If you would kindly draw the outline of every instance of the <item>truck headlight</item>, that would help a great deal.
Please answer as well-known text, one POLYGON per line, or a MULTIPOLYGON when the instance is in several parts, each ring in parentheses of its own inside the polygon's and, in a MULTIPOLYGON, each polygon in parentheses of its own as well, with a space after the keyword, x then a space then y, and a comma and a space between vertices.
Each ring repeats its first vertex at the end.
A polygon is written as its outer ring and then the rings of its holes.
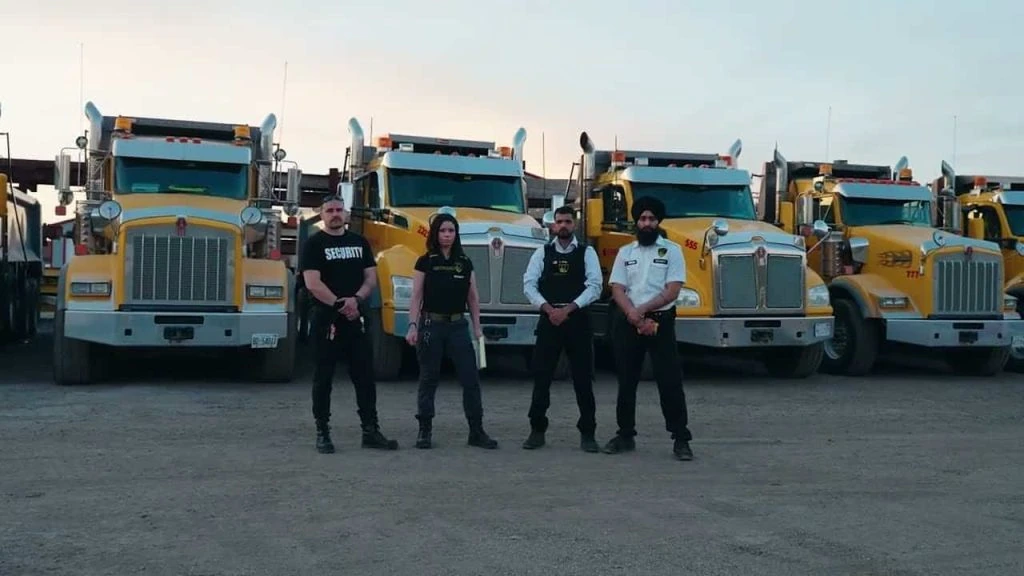
POLYGON ((1008 294, 1004 294, 1003 305, 1004 310, 1015 311, 1017 307, 1018 298, 1008 294))
POLYGON ((818 285, 810 288, 807 292, 807 296, 808 306, 813 307, 825 307, 829 306, 830 302, 828 287, 825 285, 818 285))
POLYGON ((897 309, 907 308, 908 303, 908 298, 904 296, 898 297, 882 297, 878 300, 880 308, 897 309))
POLYGON ((413 279, 409 277, 399 276, 392 276, 391 278, 393 297, 394 303, 396 307, 408 307, 411 303, 413 287, 413 279))
POLYGON ((683 287, 680 290, 675 303, 677 307, 686 308, 698 308, 701 304, 699 293, 696 290, 683 287))
POLYGON ((71 282, 71 294, 75 296, 109 296, 111 293, 111 282, 71 282))
POLYGON ((280 299, 284 297, 284 287, 279 285, 247 285, 247 297, 250 299, 280 299))

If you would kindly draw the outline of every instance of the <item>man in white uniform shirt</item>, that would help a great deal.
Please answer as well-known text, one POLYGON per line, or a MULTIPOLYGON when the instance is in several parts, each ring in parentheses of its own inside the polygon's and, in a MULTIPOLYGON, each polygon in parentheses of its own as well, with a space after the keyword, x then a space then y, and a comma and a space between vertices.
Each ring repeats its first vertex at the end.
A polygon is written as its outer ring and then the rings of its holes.
POLYGON ((577 425, 581 438, 581 449, 587 452, 600 452, 595 438, 596 420, 596 405, 593 390, 593 369, 592 330, 588 306, 600 297, 602 281, 599 258, 592 247, 580 245, 574 236, 575 216, 573 208, 566 204, 555 211, 554 240, 534 251, 523 278, 525 296, 542 312, 536 332, 533 364, 534 372, 534 386, 529 414, 531 431, 523 445, 523 449, 535 449, 544 445, 548 421, 546 413, 550 405, 550 390, 553 374, 563 348, 568 356, 580 416, 577 425))
POLYGON ((636 225, 637 240, 621 248, 616 255, 609 281, 617 308, 613 311, 611 330, 616 361, 618 381, 617 416, 618 432, 605 447, 605 452, 611 454, 635 449, 635 435, 636 393, 645 352, 650 352, 666 428, 674 440, 673 454, 681 460, 693 460, 693 455, 688 442, 693 438, 688 428, 688 418, 675 330, 675 303, 686 276, 685 263, 680 246, 661 236, 659 226, 665 215, 664 204, 651 196, 634 199, 631 214, 636 225))

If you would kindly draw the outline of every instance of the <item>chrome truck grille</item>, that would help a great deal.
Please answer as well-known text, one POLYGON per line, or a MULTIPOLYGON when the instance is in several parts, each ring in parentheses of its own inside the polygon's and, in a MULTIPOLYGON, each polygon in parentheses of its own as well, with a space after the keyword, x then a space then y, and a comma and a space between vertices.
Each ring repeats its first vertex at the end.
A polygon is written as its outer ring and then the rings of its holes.
POLYGON ((503 305, 522 306, 531 306, 523 291, 523 274, 536 247, 519 247, 505 246, 499 259, 492 259, 490 246, 463 246, 464 251, 473 263, 477 283, 481 306, 499 307, 503 305))
POLYGON ((127 236, 125 261, 126 287, 126 302, 130 304, 163 305, 197 304, 202 305, 231 304, 234 275, 234 237, 229 233, 210 228, 189 225, 184 236, 178 236, 173 226, 156 226, 135 228, 128 231, 127 236))
POLYGON ((1001 315, 1003 302, 1003 274, 1001 257, 984 254, 973 254, 969 256, 962 253, 936 256, 934 263, 935 274, 934 289, 935 315, 1001 315))
POLYGON ((796 254, 768 254, 762 262, 752 253, 738 254, 725 253, 717 256, 716 261, 716 306, 719 313, 732 314, 760 313, 764 312, 787 313, 799 312, 804 308, 805 288, 805 270, 804 257, 796 254))

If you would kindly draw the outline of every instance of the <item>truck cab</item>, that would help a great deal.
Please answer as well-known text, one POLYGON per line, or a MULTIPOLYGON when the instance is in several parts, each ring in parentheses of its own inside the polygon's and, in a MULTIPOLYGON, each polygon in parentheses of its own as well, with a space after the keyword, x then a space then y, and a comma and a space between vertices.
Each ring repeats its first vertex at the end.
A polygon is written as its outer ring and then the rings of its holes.
POLYGON ((735 166, 743 145, 738 139, 727 154, 687 153, 656 151, 597 150, 586 131, 580 137, 582 152, 580 177, 582 230, 598 254, 606 287, 601 301, 594 305, 596 336, 608 340, 610 314, 615 306, 607 283, 618 249, 634 241, 635 224, 629 215, 633 201, 644 196, 653 196, 665 204, 667 217, 659 224, 668 239, 680 246, 686 265, 686 280, 677 300, 677 337, 681 344, 717 349, 742 356, 759 357, 773 376, 804 378, 817 371, 823 352, 823 342, 831 335, 833 321, 827 288, 821 278, 807 267, 803 238, 758 220, 750 185, 750 173, 735 166))
POLYGON ((426 240, 432 216, 443 211, 453 214, 459 220, 461 245, 474 265, 480 298, 481 326, 488 345, 493 348, 518 348, 528 353, 533 348, 539 313, 523 293, 523 276, 532 253, 549 239, 549 232, 528 213, 524 166, 522 156, 526 133, 522 128, 516 133, 512 148, 489 142, 394 134, 380 136, 373 147, 365 144, 362 128, 355 117, 349 122, 352 194, 350 229, 366 237, 377 259, 378 289, 368 304, 367 325, 374 351, 374 369, 378 379, 394 379, 399 375, 404 355, 414 264, 426 250, 426 240))
POLYGON ((956 372, 990 376, 1001 371, 1009 353, 1011 324, 1017 317, 1016 300, 1002 290, 1003 264, 997 244, 964 237, 933 227, 933 198, 928 188, 915 181, 905 156, 895 166, 852 164, 842 160, 831 162, 787 161, 776 149, 773 161, 765 165, 760 199, 767 204, 762 217, 792 231, 809 228, 820 218, 831 228, 823 239, 809 238, 810 266, 828 282, 836 318, 834 337, 826 344, 822 372, 860 376, 871 371, 883 345, 888 349, 938 350, 956 372))
MULTIPOLYGON (((943 162, 941 169, 942 176, 933 180, 931 188, 934 199, 939 200, 945 194, 951 194, 960 203, 962 228, 957 225, 957 219, 949 218, 942 212, 938 212, 939 226, 975 239, 989 241, 999 246, 1003 258, 1004 274, 1003 283, 1005 292, 1017 299, 1017 314, 1024 314, 1024 177, 971 174, 956 174, 950 164, 943 162)), ((1005 368, 1009 371, 1024 372, 1024 335, 1018 328, 1012 339, 1010 357, 1005 368)))
MULTIPOLYGON (((91 101, 84 108, 91 125, 87 136, 80 136, 75 143, 87 157, 84 199, 75 203, 75 255, 61 267, 55 314, 54 377, 59 384, 84 384, 102 377, 110 351, 126 347, 167 348, 222 348, 242 351, 257 380, 290 381, 294 366, 296 325, 291 275, 280 257, 281 206, 290 215, 296 213, 301 173, 296 167, 288 171, 287 198, 280 198, 274 186, 273 166, 285 158, 284 150, 274 149, 273 136, 276 120, 271 113, 261 126, 139 117, 103 116, 91 101)), ((62 215, 75 198, 70 187, 70 157, 62 152, 56 160, 56 181, 62 215)))

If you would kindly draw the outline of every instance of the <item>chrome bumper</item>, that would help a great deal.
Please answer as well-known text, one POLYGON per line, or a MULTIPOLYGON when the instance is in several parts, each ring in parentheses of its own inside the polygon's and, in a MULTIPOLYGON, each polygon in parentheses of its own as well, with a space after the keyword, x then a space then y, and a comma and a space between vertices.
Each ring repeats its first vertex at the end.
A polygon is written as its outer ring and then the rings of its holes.
POLYGON ((1014 336, 1024 336, 1024 325, 1018 320, 925 320, 891 319, 886 321, 886 340, 928 347, 990 347, 1009 346, 1014 336))
MULTIPOLYGON (((493 313, 481 311, 481 328, 488 345, 499 346, 533 346, 536 341, 535 333, 539 320, 539 314, 493 313)), ((396 336, 406 334, 408 327, 409 317, 407 311, 394 311, 394 328, 396 336)))
POLYGON ((67 337, 111 346, 240 347, 273 347, 268 344, 286 337, 288 320, 285 312, 235 313, 168 313, 66 310, 64 318, 64 332, 67 337))
POLYGON ((813 317, 706 318, 676 318, 676 340, 683 343, 720 348, 799 346, 805 346, 828 340, 833 334, 834 316, 817 316, 813 317))

